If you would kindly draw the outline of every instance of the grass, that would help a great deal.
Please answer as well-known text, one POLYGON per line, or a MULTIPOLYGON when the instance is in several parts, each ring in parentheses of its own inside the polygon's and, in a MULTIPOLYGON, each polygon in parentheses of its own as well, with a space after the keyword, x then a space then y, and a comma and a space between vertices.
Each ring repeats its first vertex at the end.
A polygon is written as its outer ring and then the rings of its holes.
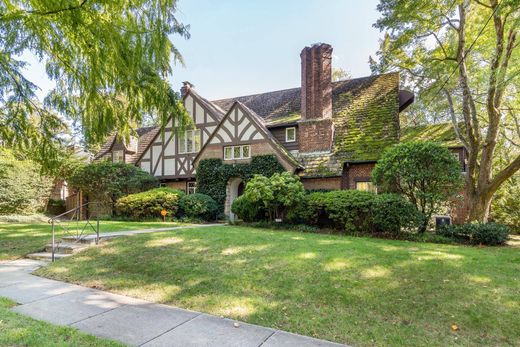
MULTIPOLYGON (((10 260, 22 257, 26 254, 42 250, 51 240, 51 226, 46 223, 23 224, 15 223, 0 223, 0 260, 10 260)), ((100 233, 125 230, 131 230, 151 228, 158 228, 178 225, 173 223, 151 222, 106 221, 100 221, 100 233)), ((61 237, 61 229, 57 227, 57 237, 61 237)), ((80 223, 80 228, 84 225, 80 223)))
POLYGON ((178 230, 116 239, 38 270, 37 274, 153 301, 201 311, 302 334, 358 346, 439 346, 456 345, 519 346, 520 341, 520 251, 516 247, 480 248, 364 238, 267 230, 244 227, 224 226, 178 230))
POLYGON ((101 339, 80 332, 76 329, 68 327, 63 327, 54 325, 18 314, 9 310, 15 303, 7 299, 0 297, 0 346, 18 346, 53 347, 61 346, 65 347, 74 346, 123 346, 122 344, 105 339, 101 339))

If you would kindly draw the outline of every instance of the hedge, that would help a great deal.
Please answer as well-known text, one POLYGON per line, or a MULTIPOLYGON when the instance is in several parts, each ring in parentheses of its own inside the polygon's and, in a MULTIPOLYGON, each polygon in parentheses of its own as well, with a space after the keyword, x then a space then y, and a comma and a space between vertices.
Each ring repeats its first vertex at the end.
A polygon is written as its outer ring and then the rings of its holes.
POLYGON ((185 195, 180 198, 179 204, 180 214, 184 217, 192 219, 199 219, 207 221, 212 221, 217 219, 217 215, 219 211, 218 205, 214 199, 208 195, 203 194, 199 193, 194 193, 196 194, 185 195))
POLYGON ((330 227, 352 233, 366 233, 370 232, 393 233, 398 233, 405 228, 417 228, 422 220, 421 215, 414 206, 398 195, 392 194, 376 194, 368 192, 353 190, 340 190, 342 191, 318 192, 308 194, 298 207, 288 217, 290 222, 299 224, 303 223, 323 227, 330 227))
POLYGON ((161 211, 166 209, 168 218, 177 215, 179 204, 179 200, 185 193, 179 190, 168 188, 156 188, 144 192, 128 195, 118 199, 115 206, 117 213, 121 215, 138 219, 149 218, 161 218, 161 211))
POLYGON ((464 242, 475 245, 502 245, 506 243, 509 237, 510 229, 505 225, 494 223, 477 223, 469 224, 456 225, 444 225, 437 230, 437 234, 457 240, 460 242, 464 242))
POLYGON ((197 192, 211 196, 218 204, 220 213, 224 210, 224 206, 226 197, 226 187, 230 178, 239 177, 245 182, 249 181, 255 174, 260 174, 269 177, 278 172, 282 172, 286 171, 282 165, 278 161, 275 155, 264 155, 260 156, 253 156, 250 163, 238 164, 226 164, 220 159, 204 159, 200 161, 196 172, 197 188, 197 192))

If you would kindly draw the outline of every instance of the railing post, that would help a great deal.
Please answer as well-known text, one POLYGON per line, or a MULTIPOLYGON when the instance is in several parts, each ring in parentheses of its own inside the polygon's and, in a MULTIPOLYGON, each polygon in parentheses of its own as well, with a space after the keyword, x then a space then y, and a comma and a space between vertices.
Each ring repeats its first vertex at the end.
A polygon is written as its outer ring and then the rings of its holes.
POLYGON ((96 246, 99 242, 99 216, 96 216, 96 235, 97 233, 96 240, 96 246))
POLYGON ((55 230, 54 219, 52 219, 52 262, 56 261, 55 260, 55 230))

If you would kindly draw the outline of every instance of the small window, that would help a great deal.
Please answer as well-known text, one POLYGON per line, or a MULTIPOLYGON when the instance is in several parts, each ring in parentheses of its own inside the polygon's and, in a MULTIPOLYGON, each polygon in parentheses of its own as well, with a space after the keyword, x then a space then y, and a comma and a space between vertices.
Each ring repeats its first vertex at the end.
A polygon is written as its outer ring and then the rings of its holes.
POLYGON ((296 140, 296 128, 294 127, 290 127, 285 129, 286 130, 285 134, 286 140, 286 142, 295 142, 296 140))
POLYGON ((193 130, 188 130, 183 133, 179 134, 179 154, 191 153, 195 153, 200 151, 201 145, 201 136, 200 129, 193 130))
POLYGON ((242 158, 249 158, 250 156, 250 146, 242 146, 242 158))
POLYGON ((240 146, 228 146, 224 147, 224 160, 246 159, 250 158, 251 156, 251 152, 250 145, 242 145, 240 146))
POLYGON ((233 148, 231 147, 225 147, 224 150, 224 159, 227 160, 231 160, 233 157, 232 152, 233 154, 233 148))
POLYGON ((356 190, 377 193, 377 189, 373 182, 367 181, 359 181, 357 182, 356 183, 356 190))
POLYGON ((113 161, 114 163, 121 162, 123 161, 124 157, 123 151, 121 150, 117 151, 114 151, 113 154, 113 161))
POLYGON ((196 182, 188 182, 187 185, 187 194, 192 194, 196 193, 196 182))
POLYGON ((452 154, 456 160, 460 162, 461 166, 461 170, 462 172, 466 172, 467 162, 466 160, 462 161, 461 161, 459 153, 452 153, 452 154))

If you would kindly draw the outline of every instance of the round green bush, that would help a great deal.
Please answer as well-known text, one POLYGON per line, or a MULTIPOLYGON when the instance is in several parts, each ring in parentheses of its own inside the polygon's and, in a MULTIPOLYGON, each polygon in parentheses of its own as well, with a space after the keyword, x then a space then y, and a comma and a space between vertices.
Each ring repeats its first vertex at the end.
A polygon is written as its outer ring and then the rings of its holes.
POLYGON ((388 233, 396 234, 405 229, 416 231, 424 219, 424 215, 418 211, 416 207, 411 203, 398 194, 392 194, 387 193, 383 194, 375 195, 371 208, 371 217, 375 232, 388 233))
POLYGON ((189 218, 207 220, 205 221, 216 220, 219 209, 217 202, 213 198, 208 195, 199 193, 194 194, 186 195, 181 198, 179 204, 180 209, 182 215, 189 218))
POLYGON ((241 219, 245 222, 255 222, 265 220, 267 220, 265 210, 261 203, 252 202, 243 195, 234 200, 231 209, 233 213, 237 215, 239 219, 241 219))
POLYGON ((174 189, 164 187, 149 190, 144 192, 128 195, 118 199, 115 206, 117 213, 121 215, 138 219, 149 218, 161 218, 161 211, 166 209, 168 218, 175 216, 178 210, 180 198, 184 195, 184 192, 174 189))

